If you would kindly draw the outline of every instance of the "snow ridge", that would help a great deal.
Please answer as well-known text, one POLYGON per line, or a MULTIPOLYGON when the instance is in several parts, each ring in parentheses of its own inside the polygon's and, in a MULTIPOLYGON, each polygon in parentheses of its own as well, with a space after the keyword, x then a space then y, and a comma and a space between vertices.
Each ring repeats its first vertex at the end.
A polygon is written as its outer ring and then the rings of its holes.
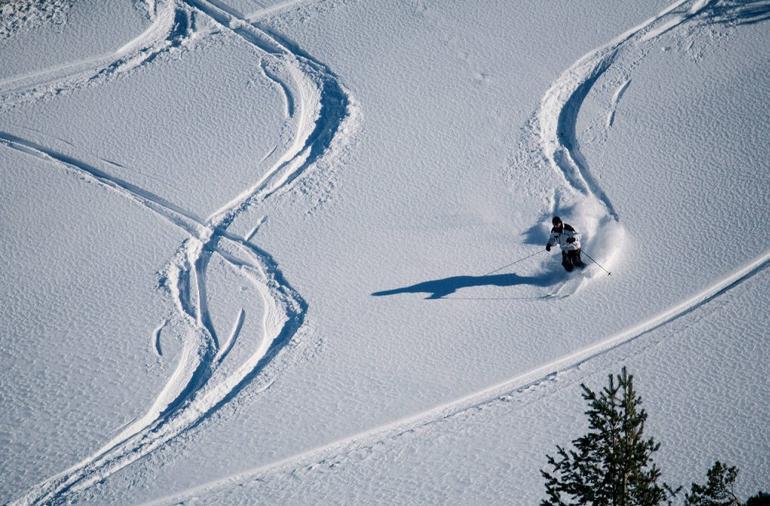
MULTIPOLYGON (((271 255, 245 239, 228 232, 228 228, 241 213, 291 185, 302 173, 341 141, 339 133, 347 134, 356 109, 351 97, 328 68, 304 55, 298 54, 268 33, 252 25, 233 11, 224 11, 217 5, 201 0, 188 0, 185 5, 167 2, 146 32, 110 56, 113 60, 105 66, 106 58, 96 58, 7 83, 12 90, 19 90, 18 82, 29 85, 24 93, 38 99, 46 95, 44 90, 82 84, 85 75, 93 78, 125 69, 127 61, 145 62, 167 46, 163 41, 178 40, 177 32, 189 33, 189 12, 198 12, 210 17, 224 29, 234 32, 259 51, 268 62, 261 65, 265 74, 279 85, 287 99, 287 116, 297 115, 297 130, 292 145, 265 175, 205 220, 150 192, 111 175, 94 165, 8 133, 0 132, 0 144, 47 161, 114 191, 154 212, 190 236, 180 247, 164 275, 165 284, 174 299, 180 318, 193 328, 198 339, 185 341, 176 370, 147 412, 131 423, 90 457, 35 486, 15 502, 21 504, 63 503, 71 500, 73 495, 99 482, 199 424, 236 395, 276 356, 304 322, 307 304, 286 280, 271 255), (260 293, 265 311, 262 320, 262 337, 256 349, 228 374, 220 368, 237 344, 246 311, 241 311, 229 337, 222 343, 216 334, 209 311, 206 290, 207 265, 215 253, 248 278, 260 293)), ((10 100, 7 87, 0 104, 10 100)), ((155 335, 156 353, 161 352, 155 335)))

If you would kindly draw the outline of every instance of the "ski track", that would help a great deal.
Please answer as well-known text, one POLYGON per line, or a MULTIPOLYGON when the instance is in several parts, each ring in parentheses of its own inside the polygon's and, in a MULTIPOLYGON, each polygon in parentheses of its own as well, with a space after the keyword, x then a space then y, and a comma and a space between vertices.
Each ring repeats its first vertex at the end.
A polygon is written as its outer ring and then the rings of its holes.
POLYGON ((616 114, 618 104, 630 84, 631 80, 627 79, 618 87, 614 95, 613 95, 609 113, 608 114, 606 124, 606 128, 609 128, 613 126, 616 114))
MULTIPOLYGON (((624 233, 618 211, 591 171, 579 148, 577 133, 577 120, 582 104, 597 81, 628 48, 638 48, 683 25, 691 23, 698 24, 720 23, 737 25, 762 21, 770 18, 770 4, 765 0, 738 2, 731 0, 678 0, 658 14, 620 35, 608 43, 586 54, 560 75, 542 97, 533 134, 551 168, 561 175, 567 186, 563 195, 557 191, 552 210, 552 214, 573 215, 582 222, 588 236, 583 242, 584 249, 591 249, 600 263, 610 266, 617 255, 624 233)), ((616 94, 608 121, 610 127, 614 118, 614 108, 630 81, 629 77, 616 94)))
POLYGON ((219 350, 214 360, 218 363, 222 363, 229 353, 234 345, 240 334, 243 326, 246 314, 244 309, 240 308, 239 314, 228 338, 219 350))
POLYGON ((168 324, 168 320, 164 320, 152 333, 152 339, 153 349, 157 356, 160 357, 163 355, 161 343, 161 335, 163 330, 166 326, 168 324))
MULTIPOLYGON (((152 22, 140 35, 111 52, 30 72, 0 80, 0 111, 60 94, 74 91, 83 87, 100 84, 104 81, 122 76, 152 62, 162 54, 191 45, 195 41, 217 33, 222 30, 195 28, 191 9, 181 0, 161 0, 157 2, 144 2, 152 22), (197 33, 197 38, 192 37, 197 33)), ((244 18, 233 9, 228 8, 224 2, 213 3, 212 8, 221 10, 226 7, 225 15, 237 20, 236 24, 249 24, 312 0, 289 0, 258 10, 244 18)), ((284 85, 279 79, 277 85, 284 85)), ((274 48, 279 54, 281 49, 274 48)), ((207 2, 200 2, 204 7, 207 2)))
MULTIPOLYGON (((15 504, 63 503, 71 501, 74 495, 99 482, 206 420, 211 414, 234 397, 264 369, 303 324, 307 304, 287 282, 272 256, 247 240, 229 233, 228 228, 243 211, 266 200, 280 190, 286 190, 291 183, 330 149, 355 109, 349 95, 328 68, 274 39, 272 35, 251 24, 232 9, 222 10, 222 4, 198 0, 166 2, 149 29, 114 53, 47 70, 0 83, 0 104, 13 107, 21 96, 35 101, 66 89, 76 89, 110 74, 116 74, 147 62, 191 34, 191 16, 197 12, 214 20, 222 29, 232 31, 257 50, 261 57, 270 60, 271 70, 261 63, 265 76, 277 83, 286 97, 288 118, 298 114, 295 138, 288 150, 260 180, 204 220, 151 192, 113 176, 92 164, 7 132, 0 132, 0 144, 50 163, 108 189, 148 209, 191 236, 179 247, 163 278, 181 318, 194 329, 198 338, 186 340, 174 373, 147 412, 129 424, 91 456, 28 490, 15 504), (208 263, 215 253, 232 265, 256 286, 265 306, 262 322, 262 338, 256 350, 228 375, 218 371, 237 342, 246 314, 241 310, 229 338, 221 347, 208 308, 206 277, 208 263)), ((165 323, 154 332, 155 352, 161 356, 159 334, 165 323)))
MULTIPOLYGON (((204 220, 150 192, 112 176, 90 164, 6 132, 0 132, 0 144, 47 161, 93 181, 149 209, 189 234, 167 271, 167 281, 181 318, 195 328, 199 341, 187 340, 174 373, 150 409, 90 457, 27 491, 17 504, 61 503, 163 445, 181 433, 194 428, 246 386, 280 350, 303 323, 307 304, 288 284, 274 259, 266 251, 226 231, 241 212, 287 187, 329 149, 356 107, 332 71, 276 35, 258 26, 255 20, 303 1, 285 2, 245 17, 217 1, 189 0, 153 5, 154 21, 146 31, 113 53, 6 80, 0 82, 0 104, 2 108, 76 88, 137 68, 165 51, 184 44, 191 34, 191 12, 199 12, 242 38, 276 66, 268 72, 266 64, 260 64, 265 76, 277 83, 286 97, 288 118, 298 113, 296 140, 263 178, 204 220), (264 338, 256 351, 228 376, 216 382, 217 369, 232 348, 242 328, 245 312, 241 310, 229 338, 220 349, 208 312, 204 272, 214 252, 239 270, 259 288, 266 308, 262 322, 264 338)), ((681 0, 651 19, 580 59, 557 79, 543 97, 536 121, 541 148, 552 168, 560 172, 573 192, 601 203, 609 218, 619 223, 619 215, 579 154, 576 131, 577 113, 593 85, 628 45, 646 43, 688 22, 748 23, 770 18, 766 9, 752 10, 746 6, 712 0, 681 0)), ((770 261, 770 252, 766 252, 751 263, 676 306, 629 329, 498 384, 441 405, 273 463, 184 491, 186 497, 247 481, 266 474, 326 461, 330 455, 350 452, 436 422, 518 392, 638 338, 688 314, 764 270, 770 261)))
POLYGON ((648 30, 682 6, 688 0, 680 0, 656 16, 624 33, 609 43, 585 55, 563 73, 551 86, 543 96, 537 116, 538 123, 537 127, 541 149, 553 169, 560 173, 573 192, 580 194, 586 199, 597 200, 615 222, 619 221, 619 216, 611 202, 598 183, 591 175, 578 147, 576 128, 578 114, 583 102, 596 81, 612 64, 622 49, 628 44, 632 43, 639 34, 648 30))
POLYGON ((575 191, 600 202, 615 221, 619 221, 618 214, 608 197, 591 173, 579 150, 576 131, 577 117, 582 104, 594 84, 628 46, 636 47, 651 41, 688 22, 705 23, 733 23, 738 24, 760 21, 770 17, 770 10, 764 0, 737 5, 729 0, 680 0, 646 21, 622 34, 612 41, 585 55, 563 73, 552 85, 544 95, 537 116, 541 149, 553 168, 562 175, 567 184, 575 191))
POLYGON ((113 52, 32 72, 22 75, 0 80, 0 111, 62 93, 74 91, 85 86, 99 84, 111 78, 118 77, 151 62, 160 55, 188 44, 193 30, 193 22, 189 11, 171 0, 165 0, 160 7, 154 6, 151 12, 152 22, 145 31, 113 52))
POLYGON ((246 234, 245 239, 248 242, 252 240, 253 238, 259 231, 262 226, 266 221, 267 216, 262 216, 258 221, 256 225, 246 234))
MULTIPOLYGON (((269 80, 277 84, 283 95, 286 108, 286 117, 290 118, 294 116, 294 102, 293 97, 290 91, 287 87, 285 83, 281 81, 278 77, 271 72, 268 67, 267 62, 263 60, 260 66, 264 76, 269 80)), ((265 158, 265 159, 272 154, 272 150, 265 158)))

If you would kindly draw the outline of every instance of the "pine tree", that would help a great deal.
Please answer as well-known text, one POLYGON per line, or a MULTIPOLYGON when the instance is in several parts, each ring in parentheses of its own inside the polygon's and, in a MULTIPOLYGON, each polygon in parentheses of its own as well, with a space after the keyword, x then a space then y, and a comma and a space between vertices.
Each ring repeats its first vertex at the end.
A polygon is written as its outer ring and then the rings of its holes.
POLYGON ((707 473, 707 483, 704 485, 692 484, 690 493, 685 495, 687 504, 693 506, 740 506, 741 502, 734 492, 734 484, 737 478, 738 471, 736 467, 725 465, 717 460, 707 473))
POLYGON ((746 506, 770 506, 770 494, 765 493, 760 491, 758 494, 749 498, 746 503, 746 506))
POLYGON ((588 404, 589 433, 573 441, 574 449, 568 451, 557 445, 557 457, 547 456, 548 465, 553 468, 551 472, 541 471, 545 481, 547 499, 541 501, 541 506, 566 506, 590 504, 596 506, 640 506, 657 505, 675 496, 679 489, 673 490, 666 483, 659 483, 661 471, 652 461, 652 455, 660 446, 653 438, 645 439, 643 434, 647 413, 640 406, 643 400, 636 393, 633 386, 633 375, 628 375, 624 366, 620 375, 609 377, 609 384, 598 395, 582 383, 583 397, 588 404))

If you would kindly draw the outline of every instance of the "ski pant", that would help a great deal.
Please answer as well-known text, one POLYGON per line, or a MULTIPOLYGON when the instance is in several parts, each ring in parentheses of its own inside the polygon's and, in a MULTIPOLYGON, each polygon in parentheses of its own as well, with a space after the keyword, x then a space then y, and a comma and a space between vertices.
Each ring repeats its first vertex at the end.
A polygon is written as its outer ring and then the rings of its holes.
POLYGON ((586 265, 582 262, 581 255, 581 249, 576 250, 562 251, 562 265, 567 272, 571 272, 575 267, 582 268, 586 265))

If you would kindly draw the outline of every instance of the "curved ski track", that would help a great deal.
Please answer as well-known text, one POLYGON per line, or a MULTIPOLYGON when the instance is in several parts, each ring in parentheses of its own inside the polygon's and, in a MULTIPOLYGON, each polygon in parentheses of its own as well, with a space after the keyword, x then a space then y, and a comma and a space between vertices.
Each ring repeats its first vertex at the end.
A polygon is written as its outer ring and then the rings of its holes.
POLYGON ((114 51, 104 54, 5 79, 0 81, 0 110, 8 109, 18 105, 42 99, 51 96, 76 90, 85 86, 98 84, 110 78, 115 78, 152 61, 161 54, 181 47, 188 43, 193 29, 193 21, 189 11, 175 4, 173 0, 166 0, 151 13, 152 21, 144 32, 114 51))
POLYGON ((190 35, 190 12, 197 12, 213 19, 224 29, 237 34, 262 54, 262 70, 279 85, 290 105, 289 116, 295 115, 297 126, 293 144, 265 175, 205 220, 145 189, 113 176, 94 165, 9 133, 0 132, 0 144, 46 161, 107 188, 153 212, 191 236, 180 247, 165 274, 165 281, 174 299, 180 318, 193 328, 200 339, 185 341, 176 370, 147 412, 127 426, 91 456, 28 490, 15 504, 62 503, 194 427, 241 391, 275 356, 303 324, 307 303, 285 280, 275 260, 265 251, 227 230, 241 212, 268 199, 273 193, 286 188, 334 145, 355 110, 348 92, 327 67, 293 50, 267 32, 205 0, 186 0, 186 4, 166 2, 148 30, 114 53, 0 83, 2 105, 13 105, 19 96, 37 99, 64 89, 74 89, 107 75, 135 68, 190 35), (259 291, 265 307, 261 340, 256 350, 228 374, 219 370, 237 341, 245 315, 242 309, 230 337, 221 344, 210 318, 206 293, 206 273, 209 260, 215 253, 241 272, 259 291))
MULTIPOLYGON (((512 396, 544 382, 555 375, 578 368, 582 364, 650 333, 697 310, 749 279, 763 272, 770 263, 770 251, 766 251, 749 263, 686 300, 624 331, 497 384, 427 410, 283 459, 278 461, 201 485, 171 496, 157 499, 149 504, 177 503, 191 497, 203 495, 216 489, 235 486, 271 474, 335 463, 338 457, 371 447, 381 442, 491 403, 507 400, 512 396)), ((541 101, 534 130, 542 151, 552 168, 562 175, 569 187, 578 197, 599 202, 606 214, 602 223, 619 222, 620 218, 609 198, 590 173, 577 147, 576 123, 580 107, 596 81, 628 47, 646 43, 687 22, 739 24, 770 19, 770 7, 763 1, 756 2, 760 8, 755 9, 727 0, 679 0, 655 16, 626 32, 607 44, 585 55, 561 75, 547 91, 541 101)))
POLYGON ((585 55, 563 73, 546 92, 542 99, 537 115, 539 142, 543 153, 551 166, 561 174, 566 182, 572 189, 588 198, 598 200, 613 220, 619 221, 619 216, 609 198, 591 174, 578 148, 576 128, 578 114, 583 102, 594 84, 611 65, 626 46, 636 43, 647 33, 653 32, 656 25, 671 22, 668 18, 677 13, 679 8, 691 0, 680 0, 656 16, 624 33, 609 43, 585 55))
MULTIPOLYGON (((579 149, 576 129, 578 114, 585 99, 595 83, 627 49, 639 47, 686 23, 706 24, 710 23, 739 24, 758 22, 770 18, 770 6, 763 0, 740 2, 732 0, 678 0, 658 14, 620 35, 613 40, 585 55, 563 73, 544 94, 536 117, 536 135, 542 152, 552 168, 562 176, 567 185, 572 206, 585 206, 579 211, 590 216, 597 207, 604 216, 591 216, 597 222, 588 228, 588 233, 595 232, 596 236, 612 237, 611 225, 620 225, 619 214, 608 196, 591 173, 587 164, 579 149)), ((610 264, 615 252, 605 252, 608 248, 598 248, 593 253, 601 263, 610 264)), ((558 198, 551 211, 556 214, 558 205, 558 198)), ((583 244, 593 245, 590 239, 583 244)))
MULTIPOLYGON (((150 12, 152 22, 143 32, 114 51, 83 59, 0 80, 0 111, 48 97, 77 90, 85 86, 100 84, 109 79, 119 77, 155 60, 161 54, 185 47, 194 42, 193 34, 196 40, 216 33, 220 30, 209 30, 195 27, 194 11, 181 0, 160 0, 150 12)), ((264 8, 251 14, 240 22, 255 23, 261 18, 311 0, 288 0, 279 4, 264 8)))

